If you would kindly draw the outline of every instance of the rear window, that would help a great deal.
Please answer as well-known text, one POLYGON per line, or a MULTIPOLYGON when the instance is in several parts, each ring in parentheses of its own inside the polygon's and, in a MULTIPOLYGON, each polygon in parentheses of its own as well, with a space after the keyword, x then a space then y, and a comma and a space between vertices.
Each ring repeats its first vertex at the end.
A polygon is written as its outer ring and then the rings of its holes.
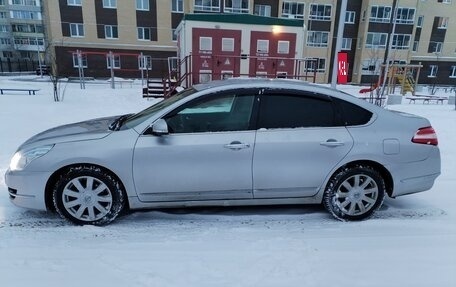
POLYGON ((363 108, 351 103, 337 98, 333 98, 333 99, 341 109, 341 114, 344 125, 348 126, 352 126, 363 125, 368 123, 372 117, 372 113, 369 111, 363 108))

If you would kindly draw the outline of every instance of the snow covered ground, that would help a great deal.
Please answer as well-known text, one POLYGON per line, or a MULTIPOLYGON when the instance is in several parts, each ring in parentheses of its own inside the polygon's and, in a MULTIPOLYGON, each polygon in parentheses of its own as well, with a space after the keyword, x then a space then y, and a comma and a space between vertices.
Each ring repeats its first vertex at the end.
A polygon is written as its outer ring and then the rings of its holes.
MULTIPOLYGON (((320 206, 291 207, 219 208, 204 208, 139 212, 123 216, 107 227, 72 226, 52 214, 17 208, 10 203, 3 175, 16 148, 33 134, 57 125, 98 117, 139 111, 155 101, 142 99, 139 82, 112 91, 108 82, 88 83, 85 90, 80 90, 78 83, 63 84, 64 98, 62 102, 53 102, 51 84, 33 76, 0 78, 0 87, 24 87, 41 89, 35 97, 20 93, 0 95, 0 286, 225 286, 393 286, 422 286, 445 287, 456 286, 456 125, 456 113, 454 106, 418 103, 397 105, 388 108, 418 114, 429 118, 439 137, 442 159, 442 174, 431 191, 388 200, 374 218, 363 222, 345 223, 336 221, 320 206)), ((358 93, 359 87, 344 86, 340 88, 354 94, 358 93)))

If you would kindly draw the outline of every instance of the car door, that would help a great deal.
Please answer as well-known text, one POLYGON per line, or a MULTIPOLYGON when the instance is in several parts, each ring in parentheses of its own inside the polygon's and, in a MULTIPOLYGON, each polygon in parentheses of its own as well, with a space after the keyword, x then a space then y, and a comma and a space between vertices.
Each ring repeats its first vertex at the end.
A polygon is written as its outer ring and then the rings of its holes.
POLYGON ((329 173, 335 166, 349 151, 353 145, 353 140, 346 128, 338 123, 337 114, 329 97, 315 94, 281 90, 269 90, 260 96, 260 106, 253 164, 254 198, 263 198, 307 197, 315 195, 329 173))
POLYGON ((143 201, 172 201, 205 200, 240 199, 252 198, 252 163, 255 132, 250 123, 254 104, 254 100, 259 91, 255 90, 232 91, 204 96, 185 104, 164 117, 170 134, 161 136, 146 134, 140 136, 136 145, 133 160, 133 169, 135 184, 139 198, 143 201))

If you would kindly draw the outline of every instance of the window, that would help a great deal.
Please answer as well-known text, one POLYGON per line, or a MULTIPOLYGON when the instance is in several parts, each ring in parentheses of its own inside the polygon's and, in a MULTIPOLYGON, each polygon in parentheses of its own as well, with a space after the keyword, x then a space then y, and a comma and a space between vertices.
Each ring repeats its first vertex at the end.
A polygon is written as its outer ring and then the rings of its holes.
POLYGON ((345 18, 345 23, 352 24, 356 23, 355 22, 355 18, 356 12, 352 11, 346 11, 345 18))
POLYGON ((20 19, 39 20, 43 19, 42 18, 41 12, 26 11, 20 10, 11 10, 10 13, 11 18, 20 19))
POLYGON ((429 78, 433 78, 437 76, 438 68, 438 66, 436 65, 430 65, 429 68, 429 72, 428 76, 429 78))
MULTIPOLYGON (((86 54, 81 54, 80 57, 80 61, 81 67, 86 68, 88 67, 87 56, 86 54)), ((78 55, 77 53, 73 53, 72 56, 73 62, 73 66, 74 68, 78 68, 79 66, 79 62, 78 55)))
POLYGON ((387 36, 389 35, 386 33, 367 33, 366 42, 366 48, 378 48, 376 47, 382 48, 386 48, 387 36))
POLYGON ((448 77, 452 78, 456 78, 456 66, 452 65, 454 66, 451 66, 450 72, 450 76, 448 77))
POLYGON ((395 49, 409 49, 410 43, 411 35, 407 34, 395 34, 393 37, 392 44, 392 48, 395 49))
POLYGON ((360 107, 356 105, 340 99, 336 98, 331 98, 337 105, 340 110, 342 118, 343 116, 344 126, 352 126, 363 125, 368 123, 372 117, 372 113, 371 112, 360 107))
MULTIPOLYGON (((40 3, 36 0, 12 0, 12 5, 30 6, 40 6, 40 3)), ((1 3, 3 1, 0 1, 0 5, 5 5, 1 3)), ((5 3, 5 1, 4 0, 3 3, 5 3)))
POLYGON ((151 70, 152 68, 152 60, 151 56, 145 55, 141 56, 143 57, 139 56, 138 59, 138 66, 140 70, 151 70))
POLYGON ((0 45, 10 45, 11 43, 11 39, 7 38, 0 38, 0 45))
POLYGON ((105 38, 108 39, 117 39, 118 37, 118 27, 113 25, 105 25, 105 38))
POLYGON ((7 18, 7 12, 2 12, 4 11, 0 12, 0 19, 7 18))
POLYGON ((417 52, 418 50, 419 45, 419 41, 414 41, 412 49, 412 52, 417 52))
POLYGON ((269 40, 257 40, 257 53, 269 53, 269 40))
POLYGON ((331 5, 315 4, 311 4, 310 6, 310 10, 309 19, 316 20, 321 20, 330 21, 331 19, 331 5))
POLYGON ((136 10, 147 11, 149 11, 149 0, 136 0, 136 10))
POLYGON ((183 106, 172 112, 164 118, 168 125, 170 133, 193 133, 216 132, 239 131, 249 130, 250 126, 250 121, 255 95, 255 93, 243 95, 238 95, 233 92, 220 95, 214 95, 201 99, 195 100, 183 106))
POLYGON ((44 41, 43 38, 27 37, 18 37, 14 38, 14 44, 17 45, 30 45, 35 46, 39 45, 42 46, 44 45, 44 41))
POLYGON ((432 42, 432 40, 429 44, 428 53, 441 53, 442 51, 443 46, 443 42, 432 42))
POLYGON ((200 37, 199 42, 200 50, 203 51, 212 51, 212 38, 210 37, 200 37))
POLYGON ((9 30, 9 26, 7 25, 0 24, 0 32, 8 32, 9 30))
POLYGON ((387 6, 372 6, 371 9, 371 15, 369 19, 370 22, 375 22, 388 23, 390 22, 391 14, 391 7, 387 6))
POLYGON ((438 19, 438 29, 447 29, 448 25, 448 22, 449 18, 447 17, 437 17, 438 19))
POLYGON ((3 51, 2 53, 2 57, 5 58, 13 58, 13 53, 10 51, 3 51))
POLYGON ((7 0, 0 0, 0 6, 4 6, 5 5, 5 1, 7 0))
POLYGON ((84 26, 83 24, 75 23, 70 23, 70 33, 71 37, 84 37, 84 26))
POLYGON ((367 59, 362 61, 362 73, 363 75, 367 75, 378 74, 380 69, 381 60, 380 59, 370 58, 372 59, 367 59))
POLYGON ((212 71, 210 70, 200 70, 199 77, 199 83, 204 83, 208 82, 212 80, 212 71))
POLYGON ((225 0, 225 3, 224 12, 231 13, 249 13, 249 0, 225 0))
POLYGON ((110 56, 109 53, 106 57, 107 69, 111 69, 111 62, 113 65, 112 64, 113 69, 120 69, 121 67, 120 55, 111 54, 110 56))
POLYGON ((142 27, 138 27, 137 30, 138 36, 138 40, 150 40, 151 38, 151 30, 150 28, 142 27))
POLYGON ((195 0, 194 5, 194 11, 217 12, 220 12, 220 0, 195 0))
POLYGON ((295 128, 318 127, 329 127, 335 125, 335 114, 332 103, 328 98, 318 97, 309 97, 301 95, 296 95, 277 92, 276 94, 270 95, 265 95, 261 97, 261 102, 258 123, 258 128, 274 129, 279 128, 295 128))
POLYGON ((67 0, 67 5, 70 6, 82 6, 82 0, 67 0))
POLYGON ((414 24, 415 10, 414 8, 407 8, 399 7, 398 9, 397 7, 396 22, 396 23, 405 24, 414 24))
POLYGON ((421 28, 423 25, 424 19, 424 15, 420 15, 418 18, 417 23, 417 28, 421 28))
POLYGON ((316 69, 316 72, 325 72, 325 65, 326 59, 324 58, 312 58, 310 59, 306 59, 304 68, 305 72, 314 72, 316 69))
POLYGON ((222 38, 222 51, 225 52, 233 52, 234 50, 234 38, 222 38))
POLYGON ((278 49, 277 53, 280 54, 289 54, 289 52, 290 42, 288 41, 278 41, 278 49))
POLYGON ((328 40, 329 32, 315 31, 308 31, 307 36, 307 46, 314 47, 327 47, 328 45, 328 40))
POLYGON ((450 4, 453 2, 450 0, 438 0, 437 2, 441 3, 450 4))
POLYGON ((342 44, 341 49, 344 50, 351 50, 352 42, 352 38, 343 38, 342 40, 342 44))
POLYGON ((287 18, 305 19, 304 18, 304 12, 305 4, 300 2, 294 2, 284 1, 282 7, 282 17, 287 18))
POLYGON ((172 0, 171 8, 172 12, 177 13, 183 13, 184 10, 183 5, 183 0, 172 0))
POLYGON ((110 8, 112 9, 117 7, 117 0, 103 0, 103 8, 110 8))
POLYGON ((43 33, 43 27, 42 25, 28 24, 12 24, 12 31, 15 32, 34 33, 43 33))
POLYGON ((254 7, 254 14, 256 15, 270 17, 271 15, 271 6, 269 5, 262 5, 256 4, 254 7))

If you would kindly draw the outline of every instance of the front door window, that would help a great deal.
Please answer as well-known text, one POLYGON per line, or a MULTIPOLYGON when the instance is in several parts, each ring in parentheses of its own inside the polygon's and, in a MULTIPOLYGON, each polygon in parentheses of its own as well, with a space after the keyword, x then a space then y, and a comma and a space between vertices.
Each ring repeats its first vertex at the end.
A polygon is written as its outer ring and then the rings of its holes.
POLYGON ((194 101, 182 107, 165 117, 170 133, 193 133, 216 132, 237 131, 248 130, 250 126, 250 121, 255 95, 236 95, 234 92, 229 94, 205 97, 203 100, 194 101))

